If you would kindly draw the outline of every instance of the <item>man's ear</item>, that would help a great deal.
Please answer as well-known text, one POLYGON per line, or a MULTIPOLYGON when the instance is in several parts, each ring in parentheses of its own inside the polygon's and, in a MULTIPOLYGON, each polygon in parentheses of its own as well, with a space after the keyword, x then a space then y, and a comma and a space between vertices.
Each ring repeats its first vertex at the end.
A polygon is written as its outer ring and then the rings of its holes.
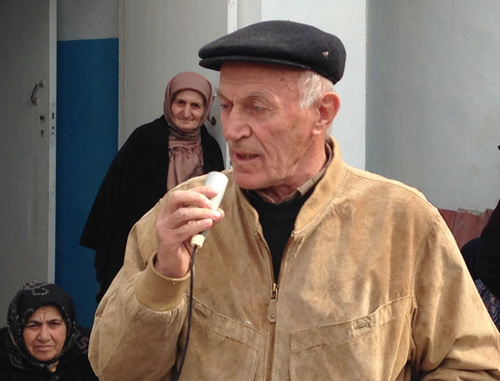
POLYGON ((316 129, 320 132, 325 132, 329 128, 333 121, 340 107, 340 98, 337 94, 333 92, 325 93, 322 98, 317 105, 319 113, 319 117, 316 123, 316 129))

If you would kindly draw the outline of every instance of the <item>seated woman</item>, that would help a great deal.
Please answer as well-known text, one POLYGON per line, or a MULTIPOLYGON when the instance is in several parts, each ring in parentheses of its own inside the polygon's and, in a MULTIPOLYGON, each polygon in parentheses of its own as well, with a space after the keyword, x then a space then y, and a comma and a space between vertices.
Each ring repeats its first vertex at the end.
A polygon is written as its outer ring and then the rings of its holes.
POLYGON ((491 215, 488 222, 484 228, 480 237, 480 243, 478 249, 478 254, 476 266, 477 273, 485 285, 497 299, 500 299, 500 199, 497 205, 491 215))
POLYGON ((87 354, 89 336, 90 330, 76 325, 76 315, 73 302, 69 295, 56 285, 43 282, 31 282, 26 284, 16 294, 9 306, 7 320, 8 326, 0 329, 0 380, 17 381, 21 380, 40 381, 91 381, 98 380, 91 368, 87 354))
POLYGON ((478 291, 496 327, 500 330, 500 299, 489 290, 482 278, 479 277, 477 269, 478 259, 482 243, 482 237, 477 237, 469 241, 461 248, 461 252, 478 291))
POLYGON ((209 116, 213 100, 211 83, 203 76, 193 72, 181 72, 171 79, 167 85, 163 102, 163 115, 151 122, 136 128, 118 152, 110 166, 95 198, 80 240, 82 246, 95 250, 95 260, 96 278, 99 284, 99 290, 95 300, 99 302, 123 264, 126 243, 129 232, 136 221, 151 208, 166 192, 187 179, 210 172, 225 169, 221 148, 215 138, 210 135, 204 124, 209 116))

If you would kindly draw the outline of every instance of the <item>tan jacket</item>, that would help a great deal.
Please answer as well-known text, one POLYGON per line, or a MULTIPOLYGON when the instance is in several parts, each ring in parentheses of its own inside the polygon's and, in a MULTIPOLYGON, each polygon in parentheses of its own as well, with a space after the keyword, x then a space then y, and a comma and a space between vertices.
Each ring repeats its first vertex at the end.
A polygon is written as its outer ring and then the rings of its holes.
MULTIPOLYGON (((285 251, 277 285, 274 281, 270 254, 255 212, 228 173, 230 180, 222 205, 227 217, 208 232, 204 247, 197 253, 194 283, 194 311, 191 338, 181 380, 274 380, 409 380, 413 377, 429 380, 500 380, 500 359, 499 336, 468 273, 452 235, 436 209, 418 192, 408 186, 345 165, 335 140, 329 139, 334 148, 334 157, 325 174, 301 210, 285 251)), ((134 226, 129 237, 124 265, 97 310, 90 345, 90 361, 101 380, 169 380, 177 349, 185 341, 188 276, 182 279, 169 279, 155 272, 151 262, 156 250, 155 219, 165 202, 165 197, 134 226)), ((203 178, 188 181, 184 187, 201 185, 203 178)))

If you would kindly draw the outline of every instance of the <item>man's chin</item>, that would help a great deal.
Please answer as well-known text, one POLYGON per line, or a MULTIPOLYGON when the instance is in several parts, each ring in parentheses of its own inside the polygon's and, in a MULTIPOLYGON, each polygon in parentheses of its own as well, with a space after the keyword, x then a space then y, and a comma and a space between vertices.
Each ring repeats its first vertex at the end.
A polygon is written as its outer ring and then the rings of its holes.
POLYGON ((264 181, 259 181, 256 177, 255 173, 242 173, 236 170, 233 170, 233 178, 236 184, 241 188, 249 190, 257 190, 266 187, 263 182, 264 181))

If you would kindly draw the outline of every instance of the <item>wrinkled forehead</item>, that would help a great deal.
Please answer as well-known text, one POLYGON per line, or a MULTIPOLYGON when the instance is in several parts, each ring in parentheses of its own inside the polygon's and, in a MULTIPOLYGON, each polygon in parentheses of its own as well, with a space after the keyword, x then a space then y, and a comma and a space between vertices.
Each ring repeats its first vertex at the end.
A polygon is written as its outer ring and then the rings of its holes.
POLYGON ((45 305, 36 309, 27 320, 28 321, 39 321, 52 320, 56 319, 63 320, 63 317, 61 312, 59 308, 54 305, 45 305))
POLYGON ((234 62, 226 62, 221 68, 219 82, 219 86, 217 90, 217 94, 227 97, 226 93, 230 91, 240 93, 250 92, 255 93, 274 93, 279 94, 283 92, 287 92, 298 93, 298 81, 300 77, 305 70, 293 68, 282 65, 262 63, 234 62))

